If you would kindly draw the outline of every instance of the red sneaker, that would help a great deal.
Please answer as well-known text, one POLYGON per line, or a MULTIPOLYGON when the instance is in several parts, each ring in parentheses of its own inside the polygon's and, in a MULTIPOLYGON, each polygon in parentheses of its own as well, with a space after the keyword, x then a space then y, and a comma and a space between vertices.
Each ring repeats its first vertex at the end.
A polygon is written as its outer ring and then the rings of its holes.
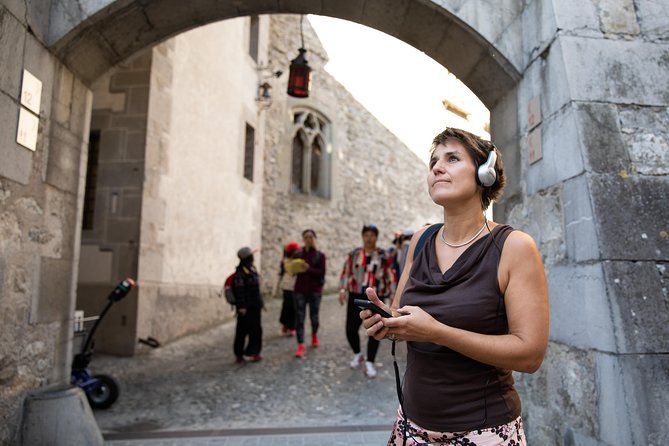
POLYGON ((253 362, 257 362, 262 360, 263 359, 261 355, 259 354, 256 354, 248 356, 248 361, 253 362))
POLYGON ((242 365, 246 363, 246 361, 243 356, 237 356, 235 362, 237 364, 242 365))
POLYGON ((304 355, 306 351, 306 348, 304 344, 303 343, 299 343, 295 355, 296 358, 302 358, 304 355))
POLYGON ((320 346, 320 342, 318 337, 317 334, 313 334, 312 337, 312 342, 311 344, 313 348, 316 348, 320 346))

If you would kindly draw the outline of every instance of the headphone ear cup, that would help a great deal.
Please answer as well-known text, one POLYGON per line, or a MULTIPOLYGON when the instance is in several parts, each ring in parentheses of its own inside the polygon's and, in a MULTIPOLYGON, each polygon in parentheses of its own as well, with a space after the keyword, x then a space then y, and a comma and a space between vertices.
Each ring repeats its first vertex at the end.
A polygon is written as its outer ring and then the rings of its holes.
POLYGON ((496 163, 497 157, 496 151, 494 149, 489 152, 488 158, 485 163, 478 167, 477 171, 476 176, 477 183, 485 187, 491 187, 495 182, 497 177, 496 172, 494 167, 496 163))

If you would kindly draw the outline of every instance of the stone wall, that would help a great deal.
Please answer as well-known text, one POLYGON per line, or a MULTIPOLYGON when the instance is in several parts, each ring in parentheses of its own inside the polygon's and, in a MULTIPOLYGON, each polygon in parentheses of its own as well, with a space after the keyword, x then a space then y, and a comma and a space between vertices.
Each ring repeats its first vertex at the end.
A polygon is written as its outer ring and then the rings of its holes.
MULTIPOLYGON (((667 345, 667 213, 666 130, 669 15, 667 2, 620 0, 504 2, 507 7, 491 8, 486 2, 472 1, 407 2, 404 9, 387 2, 295 1, 290 6, 295 11, 316 12, 372 24, 416 45, 447 65, 456 53, 460 77, 478 87, 492 108, 492 136, 504 150, 505 162, 513 179, 497 214, 520 228, 527 228, 539 240, 551 286, 551 343, 544 367, 535 375, 519 375, 530 442, 538 444, 669 444, 667 345), (542 159, 530 165, 527 155, 532 127, 528 123, 528 103, 540 96, 542 159), (475 35, 442 11, 444 7, 480 33, 475 35), (496 62, 497 48, 508 60, 496 62), (487 40, 496 46, 467 45, 487 40)), ((22 401, 26 393, 53 383, 66 383, 69 370, 71 327, 78 259, 79 233, 90 97, 86 84, 115 64, 152 43, 206 21, 240 14, 239 4, 211 2, 199 9, 157 7, 155 2, 128 2, 92 16, 112 1, 83 0, 73 9, 70 1, 27 2, 1 0, 0 13, 0 156, 0 233, 3 330, 0 334, 0 379, 3 390, 0 401, 0 443, 16 443, 22 401), (15 144, 22 68, 26 68, 44 82, 37 149, 34 153, 15 144), (45 49, 47 39, 59 59, 45 49)), ((264 222, 297 229, 262 238, 264 246, 277 246, 275 257, 266 260, 275 265, 281 243, 297 237, 302 226, 315 226, 322 243, 334 259, 357 242, 360 223, 378 216, 378 211, 360 207, 355 214, 346 212, 345 192, 356 195, 355 181, 333 183, 333 199, 325 203, 310 199, 297 206, 297 198, 286 195, 277 172, 284 145, 281 134, 268 133, 267 189, 277 186, 269 201, 292 212, 274 218, 264 214, 264 222), (327 223, 331 221, 346 221, 346 232, 327 223)), ((335 155, 349 136, 370 135, 368 119, 359 114, 345 131, 335 133, 335 155)), ((338 117, 350 108, 314 90, 313 102, 327 115, 338 117)), ((286 4, 257 1, 244 2, 242 13, 287 9, 286 4)), ((335 172, 366 161, 351 149, 332 165, 335 172)), ((294 57, 298 44, 275 49, 282 68, 294 57)), ((273 119, 288 120, 286 105, 276 104, 266 111, 273 119)), ((377 220, 385 234, 405 225, 377 220)), ((388 147, 388 138, 364 140, 388 147)), ((413 201, 423 189, 417 188, 414 194, 401 193, 413 201)), ((401 219, 398 207, 386 212, 401 219)))
POLYGON ((667 235, 669 184, 666 167, 669 137, 667 117, 669 98, 666 87, 669 62, 669 6, 648 1, 624 1, 530 2, 523 13, 524 65, 522 82, 491 111, 493 139, 501 137, 518 167, 502 208, 505 220, 533 235, 539 244, 548 273, 551 309, 551 341, 544 365, 535 375, 516 374, 523 397, 527 434, 532 443, 577 445, 662 444, 669 442, 669 395, 657 389, 669 387, 667 351, 669 302, 666 289, 669 240, 667 235), (532 163, 529 149, 539 140, 544 156, 532 163), (531 102, 538 97, 540 113, 530 117, 531 102))
MULTIPOLYGON (((428 151, 431 141, 425 141, 425 156, 422 161, 354 99, 349 92, 324 70, 328 57, 306 19, 304 25, 305 45, 308 51, 306 55, 313 72, 311 93, 308 99, 289 98, 285 93, 288 79, 285 75, 274 82, 272 106, 265 112, 267 119, 265 166, 265 188, 263 194, 263 274, 266 291, 275 283, 283 245, 291 240, 302 244, 301 230, 312 227, 318 234, 317 245, 328 257, 326 289, 333 290, 338 287, 338 279, 346 254, 361 243, 361 229, 364 223, 375 223, 380 229, 378 245, 386 248, 392 244, 393 232, 410 226, 417 228, 428 222, 440 221, 443 217, 439 209, 429 198, 426 184, 428 151), (310 107, 324 114, 333 124, 331 180, 331 199, 290 193, 290 161, 292 146, 292 116, 291 107, 310 107)), ((272 17, 269 63, 272 68, 286 70, 299 48, 299 15, 276 15, 272 17)))
POLYGON ((19 440, 22 405, 27 392, 69 383, 76 269, 79 247, 80 208, 86 159, 85 153, 91 104, 91 92, 52 56, 42 43, 48 27, 48 7, 20 2, 0 2, 0 174, 0 327, 0 444, 16 444, 19 440), (22 79, 25 68, 42 82, 36 150, 32 152, 16 143, 22 79))

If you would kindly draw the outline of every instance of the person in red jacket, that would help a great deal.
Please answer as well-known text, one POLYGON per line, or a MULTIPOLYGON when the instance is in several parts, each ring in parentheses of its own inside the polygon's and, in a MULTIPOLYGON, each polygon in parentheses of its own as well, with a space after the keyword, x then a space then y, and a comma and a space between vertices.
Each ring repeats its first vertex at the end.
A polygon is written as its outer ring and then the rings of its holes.
POLYGON ((296 313, 296 335, 298 346, 294 356, 301 359, 307 351, 304 342, 306 309, 308 305, 312 331, 312 347, 316 348, 321 344, 318 337, 319 319, 319 311, 326 270, 326 255, 316 248, 316 232, 312 229, 307 229, 302 232, 304 247, 296 253, 294 257, 304 259, 304 264, 297 276, 294 291, 294 297, 296 313))

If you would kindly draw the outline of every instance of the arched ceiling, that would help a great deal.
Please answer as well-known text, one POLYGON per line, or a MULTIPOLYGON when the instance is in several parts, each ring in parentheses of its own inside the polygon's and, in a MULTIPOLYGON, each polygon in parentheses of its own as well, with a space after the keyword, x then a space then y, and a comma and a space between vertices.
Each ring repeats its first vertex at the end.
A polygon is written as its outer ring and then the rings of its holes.
MULTIPOLYGON (((107 70, 138 51, 187 30, 220 20, 249 15, 279 13, 314 14, 334 17, 351 21, 374 28, 393 36, 419 49, 440 63, 461 80, 490 108, 517 83, 520 76, 516 67, 492 44, 455 13, 477 18, 477 24, 500 19, 496 9, 476 3, 478 10, 463 12, 467 0, 438 2, 450 5, 452 11, 434 1, 420 0, 238 0, 227 1, 215 0, 57 0, 52 3, 49 37, 50 48, 62 62, 85 83, 90 84, 107 70)), ((504 4, 512 0, 499 0, 504 4)))

